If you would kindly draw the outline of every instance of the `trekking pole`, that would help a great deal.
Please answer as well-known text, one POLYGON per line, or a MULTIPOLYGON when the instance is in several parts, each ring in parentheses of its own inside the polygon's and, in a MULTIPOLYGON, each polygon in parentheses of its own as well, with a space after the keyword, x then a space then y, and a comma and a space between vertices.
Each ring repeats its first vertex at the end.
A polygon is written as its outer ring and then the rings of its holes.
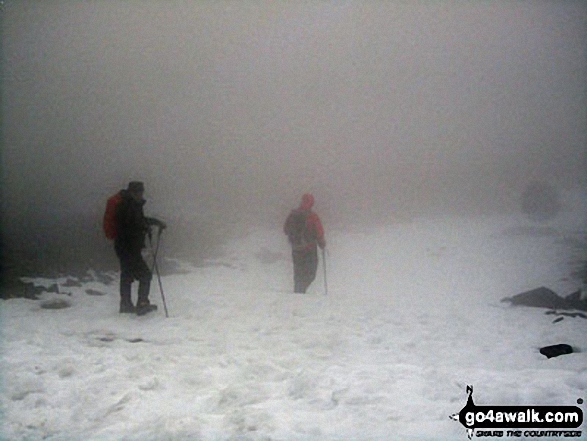
MULTIPOLYGON (((157 255, 159 247, 161 235, 162 231, 160 227, 159 228, 157 240, 157 245, 155 250, 153 254, 153 267, 157 275, 159 287, 162 298, 162 300, 164 307, 166 318, 169 318, 166 302, 163 288, 159 271, 157 261, 157 255)), ((150 243, 152 252, 153 251, 151 237, 149 236, 150 243)), ((153 273, 153 268, 152 271, 153 273)))
POLYGON ((324 279, 325 291, 325 296, 329 295, 328 294, 327 276, 326 267, 326 252, 325 248, 322 248, 323 262, 324 279))

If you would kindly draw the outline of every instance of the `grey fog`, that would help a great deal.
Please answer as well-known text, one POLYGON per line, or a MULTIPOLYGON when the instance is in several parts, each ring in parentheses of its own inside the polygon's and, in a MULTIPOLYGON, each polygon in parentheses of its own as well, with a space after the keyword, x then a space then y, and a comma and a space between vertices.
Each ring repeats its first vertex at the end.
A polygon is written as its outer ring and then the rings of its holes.
POLYGON ((168 222, 169 246, 206 254, 223 235, 252 224, 275 225, 277 235, 287 213, 305 192, 312 192, 326 229, 397 222, 446 212, 471 215, 521 210, 524 191, 537 183, 557 193, 585 186, 587 126, 585 87, 587 78, 587 4, 582 1, 346 1, 338 2, 63 0, 6 0, 1 2, 2 139, 1 166, 3 268, 26 264, 38 271, 55 260, 86 266, 114 253, 99 229, 106 199, 135 179, 146 183, 147 212, 168 222))

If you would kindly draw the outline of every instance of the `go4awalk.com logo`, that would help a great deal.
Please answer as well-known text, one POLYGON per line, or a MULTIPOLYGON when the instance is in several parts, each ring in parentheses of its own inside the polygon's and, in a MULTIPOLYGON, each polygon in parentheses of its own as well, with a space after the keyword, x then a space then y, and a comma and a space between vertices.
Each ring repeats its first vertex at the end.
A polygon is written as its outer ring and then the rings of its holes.
MULTIPOLYGON (((450 416, 450 418, 461 423, 467 430, 468 438, 477 437, 521 437, 525 439, 542 438, 581 438, 583 432, 579 429, 583 422, 583 411, 577 406, 476 406, 473 401, 473 386, 467 386, 468 401, 460 412, 450 416)), ((583 404, 583 399, 578 399, 576 404, 583 404)))

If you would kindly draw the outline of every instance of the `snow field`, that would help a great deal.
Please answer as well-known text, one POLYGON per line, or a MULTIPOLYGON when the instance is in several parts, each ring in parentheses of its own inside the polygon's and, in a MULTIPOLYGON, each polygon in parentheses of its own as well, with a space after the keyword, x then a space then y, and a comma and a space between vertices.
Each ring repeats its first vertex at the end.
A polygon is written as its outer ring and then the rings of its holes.
POLYGON ((476 403, 507 405, 574 405, 587 388, 587 371, 584 352, 546 360, 537 350, 542 346, 563 342, 584 349, 587 320, 567 318, 555 325, 543 309, 509 307, 499 299, 543 285, 566 295, 577 287, 565 277, 565 250, 559 238, 575 232, 575 225, 556 224, 556 235, 507 234, 525 221, 506 217, 496 218, 423 220, 369 231, 328 234, 328 296, 324 295, 323 267, 307 295, 291 294, 292 270, 286 239, 277 231, 256 231, 228 245, 224 257, 200 268, 188 267, 186 273, 162 277, 170 315, 165 318, 156 279, 150 295, 160 311, 144 317, 118 314, 118 285, 94 282, 71 288, 71 309, 41 310, 38 300, 14 299, 2 303, 2 439, 99 440, 235 439, 244 440, 310 440, 467 439, 463 426, 447 418, 466 404, 465 385, 474 384, 476 403), (84 294, 88 287, 105 293, 104 297, 84 294))

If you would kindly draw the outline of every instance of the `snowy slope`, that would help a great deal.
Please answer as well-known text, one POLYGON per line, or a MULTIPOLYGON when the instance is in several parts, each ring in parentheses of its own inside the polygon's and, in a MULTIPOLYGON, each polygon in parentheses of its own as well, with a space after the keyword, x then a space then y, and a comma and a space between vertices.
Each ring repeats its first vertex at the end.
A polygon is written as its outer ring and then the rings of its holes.
MULTIPOLYGON (((581 352, 546 360, 537 350, 542 346, 563 342, 587 350, 587 320, 569 317, 557 323, 541 309, 508 306, 499 299, 544 285, 565 296, 578 288, 577 281, 568 279, 569 238, 575 238, 582 225, 572 217, 562 217, 548 228, 531 227, 523 218, 491 217, 474 219, 439 218, 349 233, 329 232, 327 266, 329 296, 325 296, 322 268, 308 295, 291 295, 292 270, 287 243, 280 231, 256 231, 229 245, 224 258, 199 268, 187 267, 185 273, 162 277, 170 316, 164 315, 157 283, 153 284, 151 297, 160 311, 145 318, 118 314, 117 283, 106 285, 96 281, 77 287, 64 287, 66 279, 59 279, 61 292, 70 292, 71 309, 41 310, 39 301, 14 299, 2 302, 2 439, 98 440, 237 439, 266 440, 467 439, 464 427, 448 418, 466 404, 465 385, 474 384, 476 404, 527 405, 575 405, 587 388, 587 354, 581 352), (86 295, 87 288, 105 292, 104 296, 86 295)), ((64 298, 63 294, 45 294, 43 299, 64 298)), ((37 279, 37 284, 50 284, 56 281, 37 279)))

